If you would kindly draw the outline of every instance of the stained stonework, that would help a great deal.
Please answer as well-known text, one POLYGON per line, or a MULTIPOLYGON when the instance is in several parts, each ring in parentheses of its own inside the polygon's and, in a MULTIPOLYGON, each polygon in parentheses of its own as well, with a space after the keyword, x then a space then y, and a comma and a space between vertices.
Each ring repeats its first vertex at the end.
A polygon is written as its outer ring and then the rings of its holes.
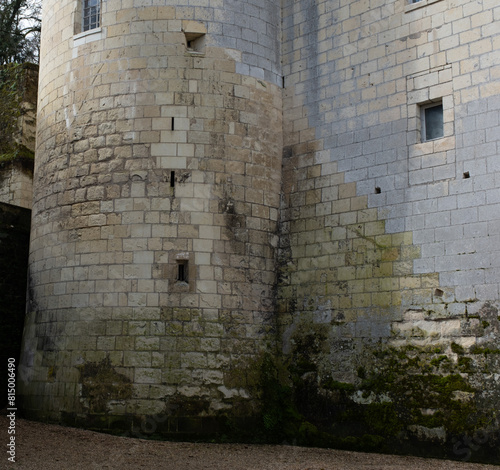
POLYGON ((30 209, 32 204, 32 187, 35 145, 38 68, 35 64, 10 64, 0 67, 0 202, 30 209))
POLYGON ((498 7, 492 2, 443 1, 421 2, 365 0, 356 2, 303 0, 283 3, 284 140, 283 169, 284 176, 279 301, 283 351, 291 364, 296 390, 295 402, 308 421, 317 424, 317 431, 330 433, 347 446, 346 435, 360 446, 376 449, 395 438, 404 448, 414 439, 443 444, 441 455, 499 459, 494 449, 498 422, 496 398, 500 386, 495 373, 499 338, 495 332, 498 303, 498 250, 494 243, 498 223, 496 198, 486 189, 496 187, 497 132, 499 122, 498 71, 493 62, 500 41, 495 23, 498 7), (422 109, 432 103, 442 104, 442 137, 427 142, 423 137, 422 109), (489 437, 473 449, 460 436, 477 432, 489 437))
POLYGON ((32 202, 33 160, 21 162, 6 162, 0 166, 0 201, 7 204, 10 204, 27 209, 31 208, 32 202))
POLYGON ((266 438, 383 451, 403 450, 457 458, 498 459, 498 335, 499 282, 498 218, 499 37, 499 8, 494 1, 442 0, 359 0, 211 1, 195 8, 187 2, 109 1, 102 3, 101 27, 82 33, 76 2, 46 2, 40 89, 36 182, 30 265, 31 298, 23 352, 22 392, 26 414, 116 430, 152 423, 157 433, 221 432, 220 424, 253 418, 266 438), (96 407, 89 403, 90 388, 80 372, 100 366, 108 372, 93 375, 92 388, 101 396, 98 377, 117 392, 96 407), (426 138, 426 107, 437 106, 435 138, 426 138), (115 379, 126 385, 127 395, 117 391, 115 379), (480 450, 465 444, 481 441, 480 450))
MULTIPOLYGON (((108 1, 102 4, 102 27, 74 36, 72 27, 78 17, 73 1, 44 2, 45 25, 41 56, 37 152, 30 265, 30 302, 25 333, 21 391, 26 414, 107 428, 149 415, 169 412, 174 401, 180 409, 175 419, 197 418, 199 408, 207 418, 231 410, 233 402, 251 400, 244 387, 226 388, 226 376, 274 344, 275 261, 281 177, 281 90, 276 83, 280 65, 276 60, 279 9, 270 1, 260 10, 245 35, 261 34, 262 47, 253 53, 244 53, 221 30, 225 5, 207 7, 202 14, 186 4, 145 5, 141 2, 108 1), (108 399, 96 382, 114 378, 114 373, 94 374, 90 385, 85 373, 105 361, 107 368, 127 380, 127 394, 110 393, 108 399), (192 41, 206 35, 202 48, 194 47, 192 41), (191 405, 197 401, 210 404, 201 408, 191 405)), ((172 429, 181 425, 169 422, 172 429)))

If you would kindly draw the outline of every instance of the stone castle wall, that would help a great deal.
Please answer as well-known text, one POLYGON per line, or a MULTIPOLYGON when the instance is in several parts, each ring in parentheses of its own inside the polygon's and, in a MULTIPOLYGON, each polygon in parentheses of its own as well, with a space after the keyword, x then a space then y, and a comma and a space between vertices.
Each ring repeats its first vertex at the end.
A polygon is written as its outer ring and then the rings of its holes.
POLYGON ((1 82, 0 91, 0 98, 2 109, 0 116, 0 202, 25 208, 31 210, 33 187, 32 189, 35 144, 38 67, 33 64, 28 63, 24 64, 11 64, 0 67, 1 82))
POLYGON ((79 20, 78 1, 45 1, 44 6, 44 31, 41 56, 37 152, 30 265, 30 301, 24 340, 22 386, 24 409, 28 415, 98 426, 130 428, 130 422, 149 415, 168 414, 170 419, 162 424, 165 432, 201 431, 202 421, 241 403, 245 416, 253 415, 244 377, 235 377, 234 371, 253 360, 273 342, 274 317, 275 257, 281 177, 281 90, 274 82, 280 67, 278 51, 279 9, 272 1, 257 9, 250 4, 244 12, 232 2, 211 2, 204 8, 176 2, 102 2, 102 28, 75 35, 79 20))
POLYGON ((31 209, 32 199, 32 180, 33 182, 32 168, 27 169, 20 165, 13 164, 9 162, 2 167, 0 171, 0 202, 13 205, 27 209, 31 209))
MULTIPOLYGON (((298 383, 308 391, 309 403, 315 395, 318 405, 302 404, 306 414, 331 431, 331 421, 343 422, 341 413, 322 421, 325 394, 333 410, 365 403, 367 410, 385 406, 388 414, 405 429, 406 437, 420 435, 445 440, 461 427, 450 418, 456 408, 473 421, 470 398, 476 396, 492 430, 498 427, 496 398, 500 385, 494 371, 498 361, 494 356, 484 357, 485 347, 498 352, 498 279, 499 267, 497 202, 499 115, 499 10, 496 3, 453 0, 423 1, 412 4, 404 0, 318 1, 285 1, 283 10, 284 138, 284 199, 281 263, 283 284, 279 296, 284 350, 298 371, 298 383), (437 100, 442 103, 444 135, 439 139, 422 142, 420 108, 437 100), (455 373, 459 379, 452 398, 439 402, 424 398, 418 389, 426 389, 425 397, 447 394, 427 381, 449 380, 455 373)), ((376 435, 381 431, 372 423, 359 432, 376 435)))
POLYGON ((209 1, 204 7, 175 2, 104 1, 101 29, 79 34, 77 1, 46 2, 40 86, 39 129, 30 272, 32 294, 24 345, 23 390, 26 413, 101 427, 121 427, 154 414, 167 416, 161 425, 164 432, 206 431, 211 418, 225 414, 249 416, 262 412, 265 427, 281 437, 294 428, 300 442, 384 450, 410 448, 413 440, 437 443, 449 458, 472 452, 461 436, 482 431, 480 448, 491 456, 498 428, 499 364, 497 169, 499 116, 499 8, 493 1, 441 0, 294 0, 257 2, 209 1), (441 103, 443 136, 426 142, 422 133, 424 107, 441 103), (260 384, 270 388, 255 394, 255 374, 258 361, 274 373, 260 384), (271 367, 261 358, 267 351, 278 362, 271 367))

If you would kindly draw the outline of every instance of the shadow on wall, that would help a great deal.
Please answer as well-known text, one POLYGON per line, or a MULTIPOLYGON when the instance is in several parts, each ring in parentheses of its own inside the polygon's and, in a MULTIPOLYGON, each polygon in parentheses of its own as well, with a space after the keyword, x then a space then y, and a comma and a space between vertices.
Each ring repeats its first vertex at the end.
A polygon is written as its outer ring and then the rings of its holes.
MULTIPOLYGON (((28 257, 31 211, 26 209, 6 204, 0 202, 0 365, 3 371, 0 375, 0 390, 7 390, 7 360, 13 357, 18 365, 24 321, 26 298, 28 257)), ((8 394, 2 392, 0 400, 0 407, 5 407, 8 394)))

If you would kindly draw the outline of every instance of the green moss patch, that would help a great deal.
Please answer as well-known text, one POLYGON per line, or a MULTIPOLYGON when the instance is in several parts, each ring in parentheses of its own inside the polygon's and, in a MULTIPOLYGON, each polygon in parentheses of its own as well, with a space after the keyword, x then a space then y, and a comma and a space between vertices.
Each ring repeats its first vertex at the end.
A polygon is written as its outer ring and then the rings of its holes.
POLYGON ((105 413, 107 410, 107 405, 110 400, 124 400, 132 397, 132 384, 130 379, 116 371, 111 364, 109 357, 97 363, 93 363, 89 362, 79 366, 80 377, 80 381, 82 385, 82 397, 88 401, 88 410, 91 414, 100 413, 105 413))

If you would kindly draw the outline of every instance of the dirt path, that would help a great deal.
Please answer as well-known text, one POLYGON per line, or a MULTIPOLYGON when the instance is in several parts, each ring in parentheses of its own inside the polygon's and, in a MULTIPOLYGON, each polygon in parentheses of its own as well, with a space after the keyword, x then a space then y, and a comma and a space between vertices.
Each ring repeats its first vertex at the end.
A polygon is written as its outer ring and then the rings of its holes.
MULTIPOLYGON (((416 458, 286 446, 269 446, 179 443, 151 441, 112 436, 89 431, 17 419, 15 424, 16 434, 16 463, 9 462, 5 451, 0 461, 0 469, 13 470, 113 470, 167 469, 178 470, 361 470, 365 469, 378 470, 386 469, 403 470, 500 470, 495 466, 416 458)), ((4 442, 8 442, 7 430, 9 426, 6 416, 0 416, 0 427, 4 442)))

